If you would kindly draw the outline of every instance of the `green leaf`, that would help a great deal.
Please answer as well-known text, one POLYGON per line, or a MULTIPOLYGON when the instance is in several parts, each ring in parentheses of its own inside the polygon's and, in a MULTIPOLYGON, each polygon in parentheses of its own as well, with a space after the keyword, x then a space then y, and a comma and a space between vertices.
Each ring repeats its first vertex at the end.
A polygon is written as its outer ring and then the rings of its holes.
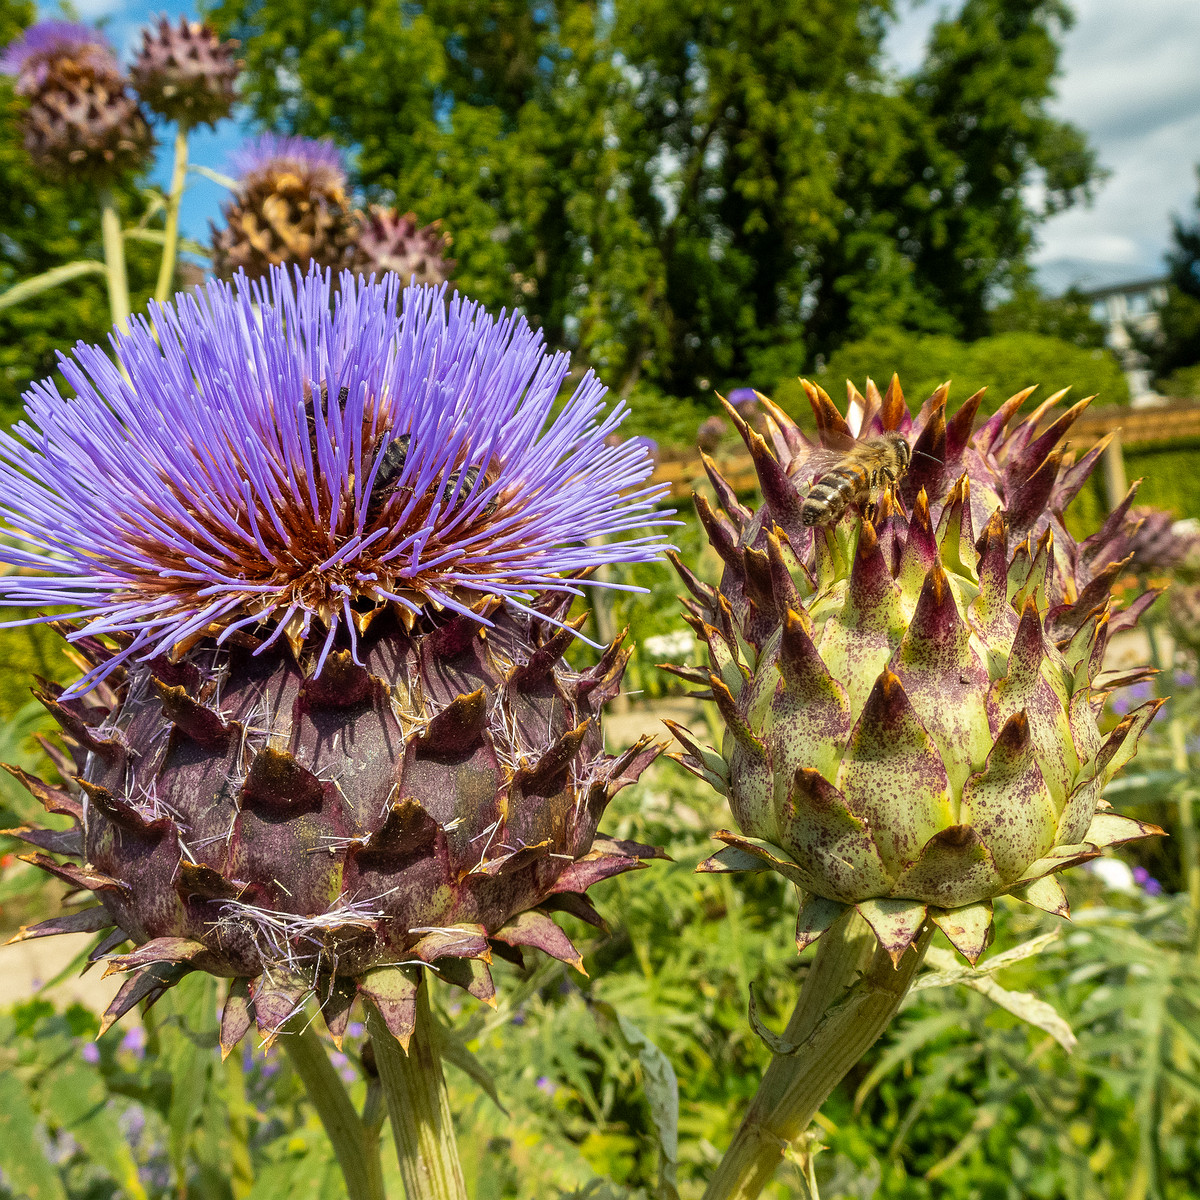
POLYGON ((76 1057, 59 1062, 44 1075, 45 1100, 44 1111, 48 1117, 71 1133, 91 1161, 104 1170, 116 1181, 132 1200, 146 1200, 146 1193, 139 1179, 136 1161, 120 1130, 117 1111, 111 1102, 110 1094, 101 1074, 76 1057))
POLYGON ((435 1017, 435 1025, 438 1051, 442 1059, 462 1071, 479 1086, 505 1116, 509 1116, 508 1111, 500 1100, 493 1077, 452 1027, 435 1017))
POLYGON ((204 1105, 215 1059, 216 1029, 216 979, 204 973, 196 973, 183 981, 172 993, 178 1015, 168 1061, 172 1084, 171 1100, 167 1115, 168 1133, 168 1154, 178 1180, 186 1180, 188 1153, 194 1127, 204 1105))
POLYGON ((794 1055, 804 1045, 804 1041, 793 1041, 776 1034, 763 1023, 759 1014, 753 984, 749 988, 749 999, 748 1014, 750 1023, 754 1031, 774 1054, 784 1056, 794 1055))
POLYGON ((66 1200, 66 1194, 57 1171, 40 1153, 37 1118, 22 1084, 12 1073, 6 1071, 0 1075, 0 1165, 15 1193, 27 1200, 66 1200))
POLYGON ((660 1048, 634 1024, 622 1015, 610 1004, 597 1002, 595 1008, 615 1024, 628 1049, 637 1055, 643 1074, 643 1086, 650 1108, 651 1118, 657 1134, 660 1153, 659 1183, 654 1200, 679 1200, 677 1185, 679 1104, 678 1083, 670 1062, 660 1048))
POLYGON ((45 291, 86 275, 106 274, 107 268, 103 262, 88 260, 81 260, 53 268, 38 275, 15 284, 0 294, 0 310, 27 301, 45 291))

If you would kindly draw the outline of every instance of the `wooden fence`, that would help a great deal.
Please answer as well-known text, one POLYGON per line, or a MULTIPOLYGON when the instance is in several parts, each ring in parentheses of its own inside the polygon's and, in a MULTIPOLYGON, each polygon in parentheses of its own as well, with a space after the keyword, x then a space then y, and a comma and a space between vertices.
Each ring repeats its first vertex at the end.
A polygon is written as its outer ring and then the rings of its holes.
MULTIPOLYGON (((1082 452, 1110 433, 1115 433, 1104 463, 1106 487, 1111 502, 1125 492, 1122 448, 1200 438, 1200 404, 1188 400, 1153 407, 1088 410, 1076 421, 1067 438, 1068 446, 1082 452)), ((690 448, 683 450, 665 450, 653 475, 653 482, 668 485, 670 500, 688 500, 696 483, 706 476, 697 450, 690 448)), ((751 491, 757 487, 757 479, 750 456, 744 450, 714 454, 722 473, 736 491, 751 491)))

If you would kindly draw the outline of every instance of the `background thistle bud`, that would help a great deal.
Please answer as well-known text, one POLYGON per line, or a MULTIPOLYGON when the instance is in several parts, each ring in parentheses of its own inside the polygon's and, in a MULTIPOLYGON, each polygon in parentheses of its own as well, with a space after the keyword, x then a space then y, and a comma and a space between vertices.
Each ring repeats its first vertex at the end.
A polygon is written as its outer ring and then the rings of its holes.
POLYGON ((233 199, 223 207, 224 228, 211 227, 212 269, 219 278, 229 280, 241 269, 252 278, 264 277, 272 267, 289 264, 305 268, 311 263, 337 272, 352 265, 358 230, 357 220, 346 195, 346 174, 341 152, 333 142, 268 134, 260 137, 239 153, 235 167, 239 183, 233 199))
POLYGON ((235 52, 239 44, 236 40, 222 41, 211 24, 181 18, 175 27, 163 16, 156 25, 142 30, 143 44, 130 70, 132 82, 142 100, 153 112, 189 128, 202 123, 213 125, 229 115, 236 99, 235 84, 240 68, 235 52))
POLYGON ((987 946, 994 896, 1010 892, 1046 910, 1066 913, 1066 899, 1053 873, 1098 854, 1101 847, 1162 831, 1112 812, 1100 796, 1104 785, 1132 755, 1159 702, 1131 712, 1106 738, 1096 724, 1106 693, 1095 688, 1109 635, 1143 611, 1143 598, 1117 613, 1109 589, 1118 570, 1111 527, 1077 545, 1062 526, 1062 504, 1081 487, 1099 452, 1068 464, 1059 443, 1086 401, 1043 428, 1058 394, 1024 421, 1013 420, 1028 391, 1013 398, 976 431, 977 394, 947 419, 944 387, 912 418, 895 379, 885 396, 852 394, 848 421, 819 389, 806 385, 820 428, 816 446, 778 408, 761 398, 775 450, 728 407, 753 456, 766 502, 756 514, 741 506, 710 460, 706 463, 724 513, 697 496, 697 510, 727 569, 720 589, 701 584, 679 564, 694 595, 691 623, 709 647, 710 669, 681 673, 708 686, 728 730, 720 753, 703 747, 680 728, 684 763, 726 794, 741 833, 720 832, 727 846, 701 870, 777 869, 807 895, 796 938, 802 949, 854 905, 896 962, 930 919, 971 962, 987 946), (853 504, 839 520, 812 524, 804 500, 819 478, 830 492, 878 475, 886 433, 900 433, 911 460, 893 488, 879 489, 870 520, 853 504))
POLYGON ((150 128, 107 41, 94 28, 73 22, 49 21, 33 24, 21 37, 8 46, 0 62, 0 70, 16 77, 15 91, 29 100, 21 117, 25 147, 38 168, 50 178, 69 180, 86 179, 104 184, 125 173, 138 170, 148 162, 154 143, 150 128))
POLYGON ((638 444, 605 445, 621 414, 601 418, 603 387, 589 374, 554 419, 550 418, 569 365, 516 316, 497 322, 457 298, 446 309, 437 291, 343 277, 335 294, 327 275, 295 280, 277 269, 266 286, 210 284, 202 295, 153 309, 152 323, 140 317, 116 343, 127 386, 98 347, 79 346, 62 369, 77 398, 65 402, 48 381, 28 395, 30 424, 0 436, 0 498, 24 548, 0 552, 25 571, 0 582, 7 604, 73 604, 83 615, 62 630, 90 671, 68 691, 44 684, 38 696, 59 722, 74 763, 62 788, 16 773, 66 829, 20 831, 39 851, 27 860, 97 897, 99 904, 21 931, 23 938, 81 929, 102 933, 93 956, 110 956, 110 969, 129 973, 103 1025, 197 969, 233 979, 220 1036, 227 1051, 255 1021, 268 1040, 314 991, 338 1039, 357 994, 371 999, 401 1042, 412 1032, 420 964, 490 1002, 489 956, 534 947, 579 966, 579 954, 549 914, 560 910, 597 922, 586 888, 658 852, 596 835, 606 803, 659 753, 647 738, 616 758, 603 752, 599 710, 618 689, 626 657, 615 642, 582 674, 562 661, 581 620, 567 620, 576 573, 606 562, 647 560, 659 552, 647 456, 638 444))
POLYGON ((415 215, 372 204, 360 217, 355 254, 354 269, 362 274, 379 276, 388 271, 394 272, 404 281, 412 280, 419 284, 434 285, 444 283, 450 276, 456 261, 447 257, 451 239, 442 229, 440 220, 424 226, 419 226, 415 215))

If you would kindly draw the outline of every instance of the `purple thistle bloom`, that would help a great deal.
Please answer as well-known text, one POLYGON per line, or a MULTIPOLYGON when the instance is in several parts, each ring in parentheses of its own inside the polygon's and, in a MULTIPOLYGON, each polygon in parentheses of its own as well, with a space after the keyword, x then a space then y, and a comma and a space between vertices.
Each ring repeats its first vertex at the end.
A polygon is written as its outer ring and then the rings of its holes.
POLYGON ((330 139, 314 139, 266 133, 245 144, 234 156, 233 167, 240 180, 266 172, 276 172, 291 169, 304 174, 323 173, 344 185, 346 172, 344 157, 340 148, 330 139))
POLYGON ((81 1056, 84 1061, 90 1064, 94 1065, 99 1062, 101 1057, 100 1050, 97 1044, 93 1042, 88 1042, 82 1047, 81 1056))
POLYGON ((644 444, 604 445, 623 418, 623 404, 604 415, 604 386, 589 372, 556 416, 553 407, 568 370, 568 355, 547 353, 541 337, 517 314, 492 318, 476 305, 433 288, 404 288, 394 274, 372 283, 344 274, 335 292, 328 274, 290 275, 278 268, 263 282, 209 283, 202 293, 157 306, 112 340, 121 372, 101 347, 80 344, 59 365, 76 397, 66 400, 48 379, 26 393, 28 419, 0 437, 0 515, 24 545, 0 547, 0 560, 21 570, 0 579, 0 601, 25 607, 70 606, 83 621, 72 637, 125 634, 128 644, 70 689, 81 695, 129 657, 149 659, 218 629, 218 643, 245 626, 268 625, 262 650, 283 636, 297 646, 315 629, 324 629, 318 672, 341 630, 356 656, 356 619, 366 609, 391 605, 408 624, 428 609, 465 614, 487 626, 483 598, 495 595, 521 610, 540 589, 578 593, 572 575, 604 563, 649 561, 663 549, 657 489, 642 486, 653 468, 644 444))
POLYGON ((74 59, 98 74, 120 75, 120 68, 110 45, 101 32, 86 24, 57 20, 37 22, 28 28, 23 35, 9 43, 0 56, 0 73, 18 77, 18 91, 23 95, 39 89, 44 83, 54 62, 62 58, 74 59))

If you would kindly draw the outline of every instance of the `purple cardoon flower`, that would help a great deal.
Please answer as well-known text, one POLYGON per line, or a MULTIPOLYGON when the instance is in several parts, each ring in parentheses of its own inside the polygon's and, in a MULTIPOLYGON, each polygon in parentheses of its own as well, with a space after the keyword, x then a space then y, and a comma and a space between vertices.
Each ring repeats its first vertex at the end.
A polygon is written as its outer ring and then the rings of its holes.
POLYGON ((340 150, 330 141, 266 134, 250 142, 235 156, 234 167, 239 179, 233 198, 222 209, 223 227, 211 226, 213 272, 221 279, 231 280, 242 270, 255 279, 266 277, 273 266, 290 265, 307 271, 310 263, 336 272, 356 266, 360 221, 347 196, 345 167, 340 150))
POLYGON ((330 278, 315 272, 301 279, 276 269, 268 286, 210 283, 202 296, 159 307, 114 341, 121 374, 101 347, 80 345, 60 366, 76 398, 65 399, 48 379, 27 392, 27 420, 0 436, 0 512, 25 547, 0 546, 0 559, 23 570, 0 579, 0 599, 26 607, 73 605, 85 621, 73 640, 118 632, 132 639, 71 689, 82 693, 129 658, 149 659, 185 647, 199 632, 219 628, 218 645, 243 628, 271 625, 260 652, 282 635, 297 644, 323 626, 322 664, 341 631, 354 646, 363 611, 393 605, 408 625, 426 606, 490 623, 479 602, 493 594, 524 610, 533 591, 577 591, 568 576, 603 563, 650 560, 660 552, 661 533, 627 534, 653 523, 654 490, 640 487, 653 467, 643 444, 603 445, 624 416, 620 407, 603 417, 603 386, 589 373, 553 423, 552 407, 569 368, 566 355, 547 355, 540 336, 516 315, 494 319, 457 296, 445 305, 438 289, 405 289, 394 275, 374 284, 345 275, 332 298, 330 278))
POLYGON ((647 736, 619 755, 605 753, 600 710, 619 690, 625 660, 618 637, 588 670, 574 671, 562 658, 587 614, 567 619, 583 573, 604 564, 650 560, 663 546, 645 445, 606 445, 623 412, 604 413, 604 387, 589 373, 564 402, 567 355, 551 355, 527 323, 389 276, 379 283, 275 270, 266 283, 218 284, 154 310, 112 341, 117 360, 84 344, 60 362, 73 399, 46 380, 28 394, 27 421, 0 439, 0 510, 13 532, 0 557, 21 570, 0 580, 0 598, 12 604, 75 608, 79 624, 61 625, 91 669, 67 692, 47 684, 36 693, 66 732, 82 797, 20 775, 51 812, 76 816, 74 834, 23 827, 20 837, 57 854, 26 857, 101 903, 21 931, 19 938, 117 928, 138 947, 109 961, 130 975, 105 1014, 103 1027, 197 968, 231 980, 220 1027, 226 1053, 257 1023, 267 1045, 314 992, 339 1046, 358 996, 375 1005, 399 1041, 412 1035, 422 963, 483 1002, 494 999, 490 957, 536 947, 581 968, 580 954, 549 914, 561 911, 598 923, 586 889, 658 853, 597 832, 606 803, 653 761, 661 747, 647 736))
POLYGON ((30 95, 42 89, 62 60, 69 60, 93 75, 121 76, 120 68, 110 44, 100 31, 86 24, 59 20, 48 20, 31 25, 20 37, 9 43, 0 56, 0 72, 17 78, 15 89, 21 95, 30 95))
POLYGON ((153 137, 136 98, 127 92, 127 81, 107 41, 95 28, 71 22, 50 21, 37 23, 7 47, 0 59, 0 70, 16 76, 15 90, 29 101, 19 116, 25 146, 37 167, 48 176, 78 181, 83 178, 103 183, 143 166, 153 147, 153 137))
POLYGON ((347 177, 343 151, 331 140, 265 133, 243 145, 234 155, 233 168, 238 179, 244 181, 265 173, 276 173, 290 170, 298 174, 323 173, 343 186, 347 177))

